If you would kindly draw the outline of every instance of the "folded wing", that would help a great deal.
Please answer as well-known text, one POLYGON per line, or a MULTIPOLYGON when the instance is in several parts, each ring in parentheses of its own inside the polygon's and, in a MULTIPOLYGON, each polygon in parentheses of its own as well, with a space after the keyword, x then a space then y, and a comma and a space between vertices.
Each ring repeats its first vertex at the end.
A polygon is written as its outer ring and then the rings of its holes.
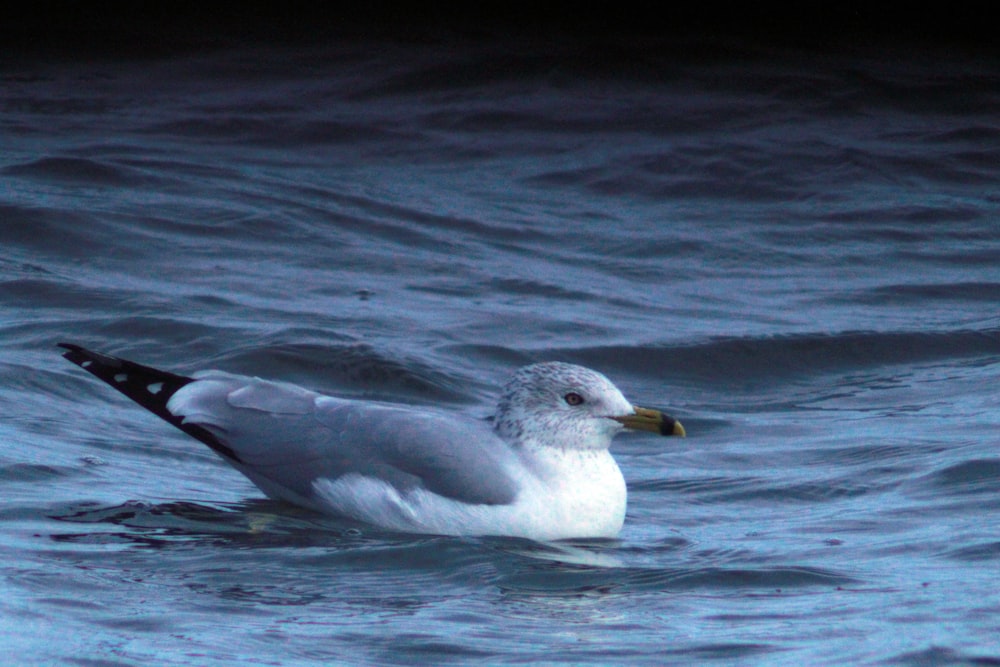
POLYGON ((461 503, 495 505, 512 503, 520 486, 512 472, 518 465, 518 455, 482 421, 458 419, 444 412, 329 397, 292 385, 214 371, 182 376, 63 343, 64 356, 163 419, 209 446, 269 495, 306 506, 323 505, 316 498, 316 484, 325 485, 345 476, 374 478, 392 486, 401 495, 419 488, 461 503))
POLYGON ((392 485, 402 494, 420 488, 463 503, 496 505, 512 503, 519 487, 510 472, 518 457, 484 422, 457 419, 448 414, 393 405, 347 400, 321 395, 296 386, 216 372, 195 375, 194 381, 181 387, 170 399, 166 409, 185 424, 202 427, 232 452, 235 458, 229 461, 271 495, 308 504, 318 480, 335 480, 347 474, 376 478, 392 485))

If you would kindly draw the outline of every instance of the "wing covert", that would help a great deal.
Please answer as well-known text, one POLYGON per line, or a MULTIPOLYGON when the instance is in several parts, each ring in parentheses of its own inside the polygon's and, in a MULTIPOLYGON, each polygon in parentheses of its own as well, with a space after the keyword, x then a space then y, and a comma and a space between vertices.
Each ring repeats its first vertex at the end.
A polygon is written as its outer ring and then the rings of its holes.
POLYGON ((174 414, 211 432, 239 456, 239 469, 261 487, 288 489, 301 498, 313 495, 313 483, 321 479, 334 480, 351 473, 380 478, 403 493, 419 487, 455 500, 475 504, 504 504, 512 502, 519 488, 510 471, 518 456, 484 422, 462 420, 430 410, 340 399, 315 393, 296 386, 218 372, 202 374, 172 397, 167 407, 174 414))

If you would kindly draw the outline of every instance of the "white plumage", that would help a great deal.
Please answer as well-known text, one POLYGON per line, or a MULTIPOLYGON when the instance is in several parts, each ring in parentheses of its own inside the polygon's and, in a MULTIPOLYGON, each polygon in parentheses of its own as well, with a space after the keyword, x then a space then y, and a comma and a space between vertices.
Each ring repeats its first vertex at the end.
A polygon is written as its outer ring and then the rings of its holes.
POLYGON ((290 385, 216 371, 202 372, 189 379, 65 344, 70 351, 65 356, 188 433, 207 443, 269 496, 329 514, 346 517, 400 531, 441 534, 510 535, 542 540, 587 537, 615 537, 623 525, 626 507, 626 485, 609 449, 613 437, 626 427, 684 435, 679 423, 657 412, 633 407, 606 377, 589 369, 556 361, 521 368, 505 386, 492 424, 433 409, 335 398, 290 385))

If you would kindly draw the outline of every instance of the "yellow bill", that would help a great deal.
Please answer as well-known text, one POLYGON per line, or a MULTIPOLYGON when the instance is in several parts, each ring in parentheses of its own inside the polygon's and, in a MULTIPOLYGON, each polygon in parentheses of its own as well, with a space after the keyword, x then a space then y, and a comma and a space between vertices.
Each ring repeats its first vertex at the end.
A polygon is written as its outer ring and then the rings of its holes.
POLYGON ((684 437, 686 433, 684 428, 679 421, 665 414, 658 410, 636 407, 633 414, 610 417, 630 429, 653 432, 665 436, 679 436, 684 437))

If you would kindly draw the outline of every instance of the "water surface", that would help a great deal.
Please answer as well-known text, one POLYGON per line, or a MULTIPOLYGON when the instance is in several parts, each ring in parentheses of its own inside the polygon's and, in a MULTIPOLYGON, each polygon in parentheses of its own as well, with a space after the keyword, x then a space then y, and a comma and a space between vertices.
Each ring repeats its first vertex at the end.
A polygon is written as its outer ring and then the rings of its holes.
POLYGON ((342 40, 314 44, 233 45, 140 58, 10 61, 0 71, 0 431, 2 643, 10 663, 215 665, 339 663, 806 664, 994 664, 1000 657, 1000 452, 998 445, 1000 366, 1000 70, 996 60, 942 49, 798 51, 734 45, 720 57, 679 57, 683 49, 596 51, 573 40, 342 40), (64 339, 186 374, 207 366, 289 381, 334 394, 444 406, 474 418, 490 415, 498 384, 521 363, 558 358, 604 371, 635 403, 666 406, 686 424, 687 440, 623 436, 613 448, 630 486, 629 515, 619 541, 548 545, 508 539, 398 535, 274 504, 214 455, 62 360, 53 345, 64 339))

